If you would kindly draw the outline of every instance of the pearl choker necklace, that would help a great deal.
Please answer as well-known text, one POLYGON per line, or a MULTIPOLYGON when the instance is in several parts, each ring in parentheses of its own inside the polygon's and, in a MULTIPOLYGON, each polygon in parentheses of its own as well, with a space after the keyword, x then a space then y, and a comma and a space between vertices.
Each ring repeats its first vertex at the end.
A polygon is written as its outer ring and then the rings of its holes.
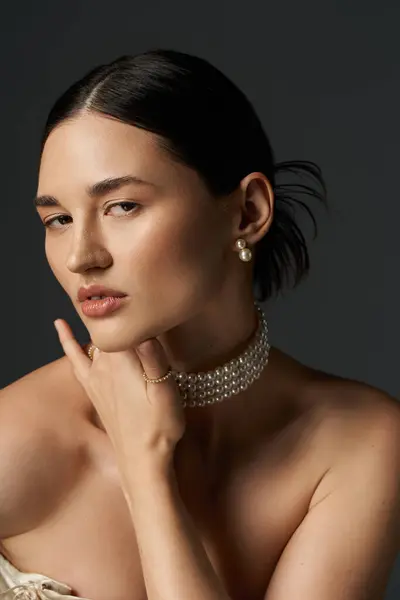
POLYGON ((222 401, 247 389, 254 381, 260 377, 262 371, 268 363, 270 346, 268 342, 268 325, 263 311, 260 305, 256 301, 254 302, 259 314, 259 323, 256 334, 246 350, 236 358, 229 361, 223 365, 207 372, 191 373, 172 371, 174 377, 177 383, 183 400, 182 405, 192 407, 205 406, 222 401))

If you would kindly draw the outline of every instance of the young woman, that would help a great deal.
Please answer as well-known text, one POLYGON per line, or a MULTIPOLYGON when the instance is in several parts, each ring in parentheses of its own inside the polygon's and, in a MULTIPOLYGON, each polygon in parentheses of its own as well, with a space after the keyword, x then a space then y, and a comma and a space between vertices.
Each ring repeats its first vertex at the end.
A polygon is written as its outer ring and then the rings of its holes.
POLYGON ((0 575, 2 598, 124 600, 370 600, 382 598, 399 546, 400 452, 400 415, 396 400, 369 385, 324 373, 297 361, 268 343, 268 321, 262 305, 293 276, 297 284, 310 268, 305 239, 296 222, 290 191, 326 200, 326 188, 319 167, 309 162, 276 163, 267 137, 248 99, 218 70, 201 58, 170 50, 155 50, 97 67, 63 94, 50 112, 42 141, 36 207, 45 228, 45 251, 50 266, 88 330, 92 342, 81 348, 65 319, 55 322, 64 356, 8 385, 0 393, 0 575), (277 182, 284 172, 310 176, 315 186, 277 182))

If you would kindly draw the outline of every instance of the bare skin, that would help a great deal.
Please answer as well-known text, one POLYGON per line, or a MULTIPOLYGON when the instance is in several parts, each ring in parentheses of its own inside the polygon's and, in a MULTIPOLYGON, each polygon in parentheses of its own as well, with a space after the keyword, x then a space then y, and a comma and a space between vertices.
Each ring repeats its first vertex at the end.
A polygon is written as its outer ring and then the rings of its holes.
MULTIPOLYGON (((277 349, 272 347, 268 375, 269 389, 263 403, 258 400, 246 407, 247 423, 242 419, 225 430, 223 441, 212 463, 208 462, 200 439, 184 437, 176 451, 176 469, 180 490, 213 565, 233 599, 260 600, 282 551, 307 512, 323 496, 323 489, 318 486, 324 474, 347 448, 354 433, 363 431, 378 410, 399 410, 395 402, 368 400, 366 386, 327 375, 304 366, 277 349)), ((92 409, 92 405, 72 373, 66 356, 24 377, 0 393, 0 419, 5 435, 1 444, 2 462, 0 505, 6 513, 2 533, 2 553, 20 570, 41 573, 69 584, 77 595, 98 600, 119 599, 145 600, 146 596, 133 526, 121 488, 111 446, 92 409)))
MULTIPOLYGON (((151 134, 131 126, 93 114, 85 114, 56 128, 47 140, 40 164, 38 195, 57 197, 58 205, 39 205, 40 220, 52 226, 46 229, 45 250, 51 270, 72 301, 94 344, 103 352, 116 352, 138 346, 143 341, 157 336, 173 370, 195 372, 212 369, 242 352, 256 328, 252 288, 252 264, 239 261, 234 242, 242 237, 251 248, 267 233, 273 217, 274 194, 263 173, 249 173, 229 198, 213 199, 196 172, 172 160, 151 134), (95 282, 126 293, 125 307, 103 319, 86 317, 77 298, 78 288, 95 282), (129 174, 151 181, 150 185, 133 183, 93 196, 86 188, 102 180, 129 174), (117 202, 137 203, 138 209, 126 211, 117 202)), ((325 374, 302 365, 274 347, 267 367, 253 385, 232 400, 202 408, 186 408, 186 431, 176 448, 174 458, 179 490, 215 569, 233 600, 261 600, 284 548, 309 511, 328 495, 336 479, 325 475, 354 455, 354 445, 386 414, 388 422, 400 423, 397 402, 365 385, 325 374)), ((0 536, 3 553, 19 570, 40 573, 71 585, 76 595, 101 600, 145 600, 146 596, 133 523, 126 503, 110 439, 91 402, 75 376, 66 356, 23 377, 0 392, 0 536)), ((276 580, 273 600, 289 597, 281 587, 285 577, 276 580)), ((310 549, 301 547, 297 554, 308 555, 310 549)), ((385 463, 393 463, 391 447, 385 463)))

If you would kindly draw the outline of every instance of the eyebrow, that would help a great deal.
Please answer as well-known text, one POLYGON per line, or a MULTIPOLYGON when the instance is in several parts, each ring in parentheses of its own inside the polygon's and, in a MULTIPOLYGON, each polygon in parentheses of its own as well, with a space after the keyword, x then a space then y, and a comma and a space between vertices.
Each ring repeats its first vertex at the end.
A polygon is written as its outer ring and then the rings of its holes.
MULTIPOLYGON (((118 177, 107 178, 86 187, 86 194, 92 199, 101 197, 112 191, 114 191, 129 184, 146 185, 155 187, 154 183, 142 179, 133 175, 126 175, 118 177)), ((48 195, 41 195, 34 197, 33 202, 35 207, 52 206, 61 206, 60 202, 54 196, 48 195)))

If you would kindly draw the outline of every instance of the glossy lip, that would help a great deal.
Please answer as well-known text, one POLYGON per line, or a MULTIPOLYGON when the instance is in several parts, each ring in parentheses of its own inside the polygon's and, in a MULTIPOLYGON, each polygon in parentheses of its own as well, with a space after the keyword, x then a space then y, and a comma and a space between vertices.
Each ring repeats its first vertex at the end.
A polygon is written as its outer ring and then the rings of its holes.
POLYGON ((88 317, 103 317, 117 310, 123 305, 125 297, 107 297, 103 299, 99 300, 85 300, 81 305, 83 314, 84 314, 88 317))
POLYGON ((83 302, 92 296, 98 296, 121 297, 125 297, 126 295, 125 293, 116 290, 99 285, 92 285, 86 288, 84 287, 79 287, 77 298, 79 302, 83 302))

